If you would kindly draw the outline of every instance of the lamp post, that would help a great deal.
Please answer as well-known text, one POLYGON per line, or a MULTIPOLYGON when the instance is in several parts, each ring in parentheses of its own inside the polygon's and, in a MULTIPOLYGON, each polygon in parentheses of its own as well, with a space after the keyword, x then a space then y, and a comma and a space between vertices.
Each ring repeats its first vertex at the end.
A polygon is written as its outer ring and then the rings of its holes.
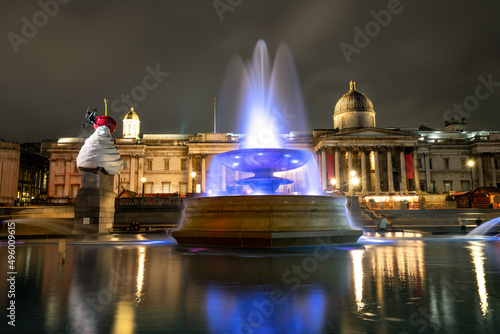
POLYGON ((471 191, 474 190, 474 182, 473 169, 475 164, 474 160, 469 160, 467 163, 468 167, 469 166, 471 173, 471 189, 472 187, 471 191))
POLYGON ((334 189, 336 185, 336 180, 337 179, 333 178, 331 179, 330 180, 330 184, 331 184, 334 189))
POLYGON ((360 181, 358 177, 357 178, 356 173, 353 169, 350 173, 351 178, 350 179, 350 183, 352 186, 352 190, 354 196, 355 194, 355 187, 359 185, 359 181, 360 181))
POLYGON ((145 183, 147 181, 146 177, 142 177, 141 179, 142 185, 142 197, 144 197, 145 183))
POLYGON ((194 196, 195 190, 195 183, 196 171, 194 171, 194 168, 191 173, 192 181, 192 196, 194 196))

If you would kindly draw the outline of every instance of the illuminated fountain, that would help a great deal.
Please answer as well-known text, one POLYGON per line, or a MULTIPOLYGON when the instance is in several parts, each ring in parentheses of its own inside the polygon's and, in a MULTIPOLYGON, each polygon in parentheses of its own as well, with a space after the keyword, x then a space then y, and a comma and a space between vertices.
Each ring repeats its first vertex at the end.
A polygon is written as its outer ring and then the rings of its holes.
POLYGON ((242 172, 250 172, 256 174, 252 177, 246 178, 235 181, 239 185, 249 185, 253 194, 274 194, 280 185, 294 184, 293 180, 274 176, 274 172, 283 172, 296 169, 301 167, 314 158, 310 152, 300 150, 282 149, 256 148, 258 149, 246 149, 226 152, 218 155, 217 158, 225 167, 242 172))
POLYGON ((274 64, 271 64, 265 43, 259 40, 250 63, 245 64, 239 59, 232 63, 232 70, 241 82, 228 86, 240 88, 235 94, 225 94, 235 98, 232 108, 241 111, 241 131, 244 135, 241 149, 218 154, 211 162, 207 185, 210 196, 186 199, 183 223, 173 235, 180 245, 251 247, 271 248, 356 242, 363 231, 351 228, 346 212, 345 198, 324 196, 319 196, 319 179, 316 163, 312 153, 304 150, 285 148, 286 139, 280 133, 288 133, 293 125, 295 131, 307 128, 304 115, 300 90, 290 51, 282 44, 277 52, 274 64), (238 196, 229 196, 224 184, 227 172, 242 176, 233 183, 239 187, 238 196), (276 175, 276 173, 299 172, 302 176, 302 187, 284 188, 294 184, 294 180, 276 175))
POLYGON ((470 237, 489 237, 493 236, 500 237, 500 218, 495 218, 493 219, 488 221, 475 228, 467 234, 470 237))

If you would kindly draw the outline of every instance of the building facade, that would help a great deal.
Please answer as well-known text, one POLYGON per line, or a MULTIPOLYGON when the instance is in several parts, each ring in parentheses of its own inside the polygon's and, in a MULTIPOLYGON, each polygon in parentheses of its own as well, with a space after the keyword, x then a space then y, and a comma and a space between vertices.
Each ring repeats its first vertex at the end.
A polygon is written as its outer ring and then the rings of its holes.
POLYGON ((11 143, 0 141, 0 205, 4 206, 9 205, 13 205, 17 197, 19 168, 20 160, 20 145, 16 143, 11 143))
POLYGON ((44 151, 44 142, 42 145, 38 144, 27 143, 21 145, 20 152, 19 174, 18 183, 17 202, 21 205, 40 205, 46 203, 48 187, 49 167, 49 160, 44 151))
MULTIPOLYGON (((333 127, 328 129, 318 129, 308 132, 294 132, 284 135, 285 147, 306 150, 314 154, 319 170, 319 185, 322 190, 336 188, 345 193, 353 193, 368 197, 373 196, 428 194, 445 194, 470 190, 478 186, 498 186, 498 168, 500 161, 500 131, 467 131, 464 120, 448 120, 443 130, 436 131, 423 125, 413 129, 376 128, 375 107, 369 98, 357 90, 355 82, 351 82, 349 91, 338 100, 333 113, 333 127)), ((174 134, 140 134, 140 122, 138 114, 132 109, 123 119, 123 135, 115 140, 125 166, 115 179, 116 192, 125 189, 139 193, 178 193, 182 195, 207 192, 207 175, 216 154, 240 148, 242 136, 229 133, 205 133, 188 135, 174 134)), ((81 174, 76 167, 76 158, 85 138, 60 138, 50 149, 50 169, 48 197, 57 202, 72 202, 80 185, 81 174)), ((236 172, 224 169, 222 177, 222 191, 229 190, 241 176, 236 172)), ((289 185, 277 190, 283 193, 294 193, 297 189, 289 185)), ((296 180, 300 185, 300 178, 293 170, 284 176, 296 180)))

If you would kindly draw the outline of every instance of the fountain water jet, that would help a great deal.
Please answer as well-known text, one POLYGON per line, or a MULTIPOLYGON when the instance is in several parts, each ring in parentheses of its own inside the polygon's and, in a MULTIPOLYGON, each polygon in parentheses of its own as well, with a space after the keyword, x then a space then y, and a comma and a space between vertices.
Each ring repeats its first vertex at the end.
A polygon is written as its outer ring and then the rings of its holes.
POLYGON ((499 234, 500 234, 500 217, 488 221, 475 228, 466 235, 470 237, 483 236, 495 236, 499 234))
POLYGON ((251 62, 239 67, 241 82, 236 106, 243 113, 244 135, 242 149, 219 154, 212 161, 208 178, 208 191, 213 194, 224 195, 222 170, 236 171, 245 174, 253 173, 255 175, 236 180, 234 185, 251 188, 250 192, 256 196, 218 196, 187 199, 182 226, 172 234, 180 245, 252 247, 270 248, 356 242, 363 232, 350 227, 345 205, 345 198, 310 195, 319 191, 317 167, 312 152, 285 148, 283 133, 288 133, 295 120, 303 127, 305 123, 301 95, 290 52, 286 46, 280 46, 274 64, 270 63, 266 45, 263 41, 258 41, 251 62), (307 184, 306 195, 281 195, 277 190, 282 186, 293 184, 294 180, 276 176, 275 173, 301 169, 307 184))

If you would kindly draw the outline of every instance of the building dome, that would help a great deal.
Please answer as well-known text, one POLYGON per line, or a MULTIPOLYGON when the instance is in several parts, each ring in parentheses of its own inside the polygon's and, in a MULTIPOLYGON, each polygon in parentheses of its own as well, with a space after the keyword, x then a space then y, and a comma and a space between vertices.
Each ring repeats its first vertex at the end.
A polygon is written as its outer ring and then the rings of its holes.
POLYGON ((375 127, 375 113, 373 105, 370 99, 364 94, 356 90, 356 83, 351 79, 350 86, 350 90, 339 99, 335 106, 333 118, 334 124, 334 128, 342 129, 346 128, 367 127, 375 127))
POLYGON ((139 117, 138 116, 135 112, 133 106, 128 113, 125 116, 123 120, 135 120, 139 121, 139 117))
POLYGON ((373 105, 370 99, 364 94, 356 90, 356 84, 352 79, 350 83, 350 88, 349 92, 343 95, 338 101, 336 105, 334 110, 334 114, 345 112, 368 111, 374 111, 373 105))
POLYGON ((140 120, 137 114, 135 113, 134 108, 131 108, 129 112, 127 113, 123 119, 123 138, 128 139, 139 139, 140 131, 140 120))

